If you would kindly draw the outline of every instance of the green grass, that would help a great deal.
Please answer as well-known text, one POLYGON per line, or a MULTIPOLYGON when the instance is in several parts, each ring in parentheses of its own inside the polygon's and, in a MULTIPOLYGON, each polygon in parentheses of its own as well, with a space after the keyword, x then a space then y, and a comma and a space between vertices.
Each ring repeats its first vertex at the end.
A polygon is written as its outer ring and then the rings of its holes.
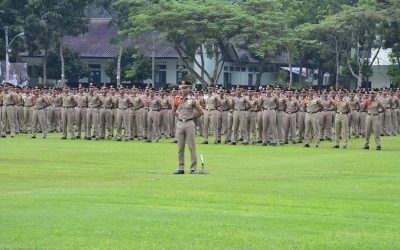
MULTIPOLYGON (((373 150, 375 146, 372 139, 371 151, 362 151, 363 139, 351 140, 349 150, 332 149, 333 143, 323 142, 321 148, 304 148, 300 145, 279 146, 275 147, 215 145, 197 145, 198 154, 203 153, 210 175, 192 175, 176 176, 171 174, 177 169, 177 146, 168 142, 147 144, 136 141, 127 143, 111 141, 61 141, 58 135, 52 135, 47 139, 30 140, 28 136, 19 136, 15 139, 0 139, 0 249, 276 249, 400 249, 400 137, 382 137, 383 152, 373 150)), ((189 154, 187 150, 186 157, 189 164, 189 154)))

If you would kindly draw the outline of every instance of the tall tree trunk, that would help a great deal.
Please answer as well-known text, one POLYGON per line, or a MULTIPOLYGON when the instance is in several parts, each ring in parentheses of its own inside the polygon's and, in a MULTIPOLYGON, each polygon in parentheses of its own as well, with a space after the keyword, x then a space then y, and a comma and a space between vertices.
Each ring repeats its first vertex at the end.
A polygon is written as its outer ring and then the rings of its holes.
POLYGON ((299 76, 298 83, 302 83, 302 78, 303 78, 302 74, 303 66, 302 61, 300 61, 299 76))
POLYGON ((340 69, 340 65, 339 48, 339 39, 337 38, 335 38, 335 45, 336 61, 336 80, 335 87, 337 91, 339 88, 340 69))
POLYGON ((287 56, 289 69, 290 77, 288 88, 291 88, 291 86, 293 82, 293 77, 292 66, 291 55, 291 51, 289 47, 290 46, 285 47, 287 48, 287 56))
POLYGON ((48 53, 48 48, 46 48, 44 49, 43 64, 43 73, 42 71, 43 77, 43 86, 47 87, 48 83, 47 82, 47 69, 48 53))
POLYGON ((263 70, 263 66, 262 63, 259 63, 257 66, 258 70, 258 74, 256 74, 257 78, 256 76, 256 88, 259 88, 261 86, 261 82, 263 70))
POLYGON ((117 62, 117 87, 120 87, 121 83, 121 61, 123 49, 122 45, 119 49, 119 52, 117 62))
POLYGON ((363 61, 364 61, 361 57, 359 60, 358 78, 357 81, 357 87, 361 87, 363 79, 363 61))
POLYGON ((61 84, 64 85, 65 83, 65 64, 63 50, 63 34, 62 32, 60 39, 60 49, 59 53, 60 51, 61 67, 61 84))

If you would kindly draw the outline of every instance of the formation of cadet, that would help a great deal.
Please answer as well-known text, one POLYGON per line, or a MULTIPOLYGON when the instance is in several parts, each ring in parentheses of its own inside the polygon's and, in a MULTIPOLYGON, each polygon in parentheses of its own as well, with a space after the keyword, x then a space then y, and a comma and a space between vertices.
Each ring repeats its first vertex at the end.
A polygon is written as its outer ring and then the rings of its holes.
MULTIPOLYGON (((245 145, 259 143, 264 146, 302 143, 309 148, 313 141, 318 148, 322 140, 335 141, 334 148, 339 148, 339 140, 343 139, 343 148, 347 148, 350 138, 365 137, 365 149, 369 149, 370 134, 374 132, 377 149, 381 149, 380 136, 396 136, 400 131, 400 91, 391 89, 369 90, 360 89, 353 91, 341 90, 337 91, 331 90, 317 91, 312 89, 299 91, 287 90, 269 86, 255 90, 239 88, 227 89, 209 87, 203 91, 189 91, 190 98, 197 101, 205 114, 200 117, 194 116, 193 120, 198 134, 202 136, 204 144, 208 144, 212 136, 215 144, 225 143, 235 145, 240 141, 245 145)), ((173 108, 177 98, 181 98, 181 93, 176 90, 167 91, 163 90, 128 88, 98 88, 91 84, 88 89, 81 86, 77 89, 70 89, 67 85, 62 89, 21 89, 8 84, 0 87, 0 136, 5 137, 8 132, 12 138, 18 133, 30 133, 33 139, 39 131, 44 139, 49 132, 61 132, 61 138, 96 140, 110 139, 130 141, 135 139, 147 142, 159 142, 162 136, 174 139, 179 117, 174 116, 173 108)))

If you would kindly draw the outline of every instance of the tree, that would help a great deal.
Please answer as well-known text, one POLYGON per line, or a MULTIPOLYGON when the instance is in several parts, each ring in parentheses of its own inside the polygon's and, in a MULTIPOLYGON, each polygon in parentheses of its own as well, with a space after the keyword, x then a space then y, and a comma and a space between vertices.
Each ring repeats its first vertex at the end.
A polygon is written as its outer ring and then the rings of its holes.
POLYGON ((89 19, 85 17, 85 8, 92 0, 29 0, 29 6, 32 10, 32 13, 36 16, 36 20, 45 24, 49 32, 54 35, 55 38, 58 42, 59 53, 61 64, 61 82, 65 83, 65 70, 64 45, 63 39, 65 35, 69 35, 76 36, 87 31, 89 19))
MULTIPOLYGON (((158 31, 162 40, 166 41, 173 47, 188 70, 192 74, 204 85, 214 85, 219 78, 223 68, 224 51, 220 48, 229 43, 230 39, 236 35, 242 28, 241 15, 237 4, 230 2, 210 0, 201 1, 191 0, 185 1, 173 0, 169 1, 161 0, 156 3, 150 3, 143 9, 139 12, 135 12, 135 8, 131 9, 128 26, 124 30, 125 33, 136 39, 141 36, 145 31, 158 31), (206 57, 213 60, 214 66, 212 71, 206 68, 205 63, 206 57), (200 69, 200 73, 197 73, 196 68, 200 69)), ((128 2, 144 3, 139 0, 134 1, 132 0, 128 2)))

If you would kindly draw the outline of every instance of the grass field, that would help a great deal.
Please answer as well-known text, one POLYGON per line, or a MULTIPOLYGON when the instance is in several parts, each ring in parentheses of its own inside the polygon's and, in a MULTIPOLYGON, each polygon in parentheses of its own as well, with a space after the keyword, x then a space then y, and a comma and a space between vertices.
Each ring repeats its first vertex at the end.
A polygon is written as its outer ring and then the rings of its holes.
POLYGON ((209 175, 190 175, 178 176, 171 174, 177 169, 177 146, 165 140, 158 144, 154 143, 102 141, 61 141, 58 135, 52 135, 47 139, 32 140, 27 136, 19 136, 15 139, 0 139, 0 249, 276 249, 400 249, 400 137, 382 137, 383 151, 376 151, 373 142, 370 151, 362 151, 363 139, 351 140, 349 149, 332 149, 333 143, 323 142, 321 148, 304 148, 300 145, 269 147, 256 146, 198 145, 198 154, 203 153, 209 175))

